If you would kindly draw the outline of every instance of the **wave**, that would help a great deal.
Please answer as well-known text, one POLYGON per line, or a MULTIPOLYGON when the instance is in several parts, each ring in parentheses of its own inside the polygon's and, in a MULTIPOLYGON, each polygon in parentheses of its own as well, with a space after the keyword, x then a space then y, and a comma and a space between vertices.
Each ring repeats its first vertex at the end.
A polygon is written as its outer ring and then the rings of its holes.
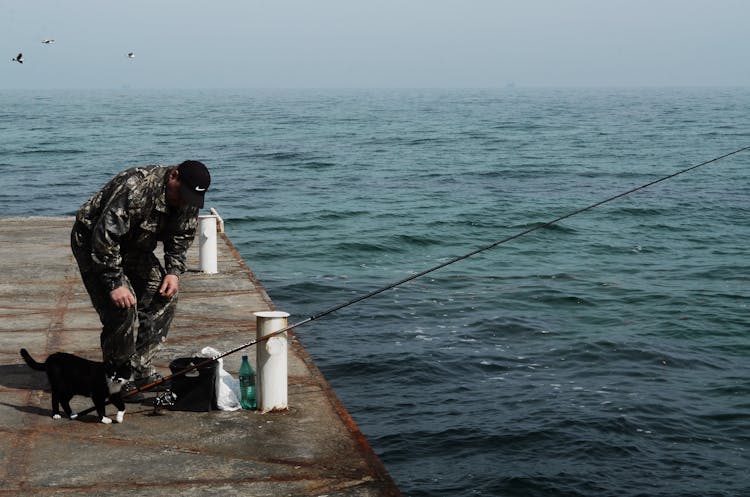
POLYGON ((320 220, 325 221, 342 220, 371 215, 369 211, 354 209, 343 209, 341 210, 323 210, 317 211, 310 217, 320 220))
POLYGON ((328 161, 316 160, 309 160, 299 164, 300 167, 304 169, 321 170, 336 168, 340 165, 336 163, 328 161))
POLYGON ((290 151, 280 151, 276 152, 257 152, 251 155, 250 158, 273 161, 285 162, 304 163, 308 158, 308 154, 290 151))
POLYGON ((90 150, 78 149, 28 149, 15 152, 16 154, 24 156, 25 155, 60 155, 79 154, 83 154, 90 153, 90 150))
POLYGON ((564 224, 560 222, 541 228, 548 222, 534 222, 530 223, 512 225, 510 229, 518 233, 532 229, 537 229, 539 233, 544 230, 548 230, 553 232, 567 234, 575 234, 578 230, 567 224, 564 224))
POLYGON ((358 254, 373 253, 396 252, 404 251, 403 249, 397 246, 393 246, 383 242, 383 243, 359 241, 344 241, 336 244, 334 249, 338 253, 345 254, 360 253, 358 254))

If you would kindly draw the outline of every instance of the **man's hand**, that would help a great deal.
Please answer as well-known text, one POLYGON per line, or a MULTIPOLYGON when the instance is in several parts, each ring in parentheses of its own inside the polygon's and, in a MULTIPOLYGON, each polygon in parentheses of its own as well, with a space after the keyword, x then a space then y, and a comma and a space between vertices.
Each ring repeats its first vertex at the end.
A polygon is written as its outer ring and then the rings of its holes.
POLYGON ((130 290, 127 286, 120 286, 110 292, 110 298, 114 306, 118 308, 130 308, 136 306, 136 300, 130 290))
POLYGON ((159 290, 161 295, 164 297, 169 298, 173 297, 178 292, 179 288, 179 279, 177 275, 171 274, 167 274, 164 278, 161 286, 159 290))

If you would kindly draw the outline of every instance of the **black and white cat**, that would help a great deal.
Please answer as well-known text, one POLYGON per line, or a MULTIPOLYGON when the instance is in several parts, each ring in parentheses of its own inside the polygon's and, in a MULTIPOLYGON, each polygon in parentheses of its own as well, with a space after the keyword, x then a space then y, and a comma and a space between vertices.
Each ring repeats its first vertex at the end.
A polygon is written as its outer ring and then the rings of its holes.
POLYGON ((59 407, 61 405, 66 415, 71 419, 75 419, 77 414, 73 413, 69 403, 74 395, 90 396, 102 423, 109 424, 114 421, 105 415, 105 407, 108 398, 118 409, 115 422, 122 423, 125 412, 125 405, 120 394, 121 389, 131 376, 131 366, 127 364, 117 368, 112 364, 88 360, 68 353, 60 352, 51 354, 44 363, 35 362, 26 349, 21 349, 20 354, 32 369, 46 372, 51 388, 52 416, 55 420, 61 418, 59 407))

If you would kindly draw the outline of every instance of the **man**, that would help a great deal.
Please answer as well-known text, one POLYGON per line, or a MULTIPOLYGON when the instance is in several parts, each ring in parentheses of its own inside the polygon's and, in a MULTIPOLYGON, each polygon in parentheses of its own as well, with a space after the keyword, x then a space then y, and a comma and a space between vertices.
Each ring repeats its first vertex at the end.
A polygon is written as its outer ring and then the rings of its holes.
MULTIPOLYGON (((101 346, 104 360, 113 360, 116 364, 131 363, 135 386, 142 386, 161 378, 152 365, 152 361, 166 337, 175 312, 180 276, 186 269, 186 253, 194 238, 199 210, 204 204, 204 195, 210 184, 210 175, 205 165, 199 161, 189 160, 175 166, 147 166, 128 169, 118 174, 79 208, 71 235, 71 247, 78 264, 84 284, 102 323, 101 346), (164 267, 154 253, 158 240, 164 243, 164 267), (134 339, 136 324, 139 331, 134 339)), ((134 401, 142 396, 131 396, 134 401)))

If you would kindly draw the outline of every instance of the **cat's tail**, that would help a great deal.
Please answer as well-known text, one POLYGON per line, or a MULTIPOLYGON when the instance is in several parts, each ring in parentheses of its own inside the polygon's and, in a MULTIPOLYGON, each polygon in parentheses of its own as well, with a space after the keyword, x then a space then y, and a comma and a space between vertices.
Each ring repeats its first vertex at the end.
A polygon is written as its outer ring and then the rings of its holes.
POLYGON ((32 369, 40 371, 46 371, 45 364, 36 362, 31 356, 25 348, 21 348, 20 353, 25 361, 32 369))

